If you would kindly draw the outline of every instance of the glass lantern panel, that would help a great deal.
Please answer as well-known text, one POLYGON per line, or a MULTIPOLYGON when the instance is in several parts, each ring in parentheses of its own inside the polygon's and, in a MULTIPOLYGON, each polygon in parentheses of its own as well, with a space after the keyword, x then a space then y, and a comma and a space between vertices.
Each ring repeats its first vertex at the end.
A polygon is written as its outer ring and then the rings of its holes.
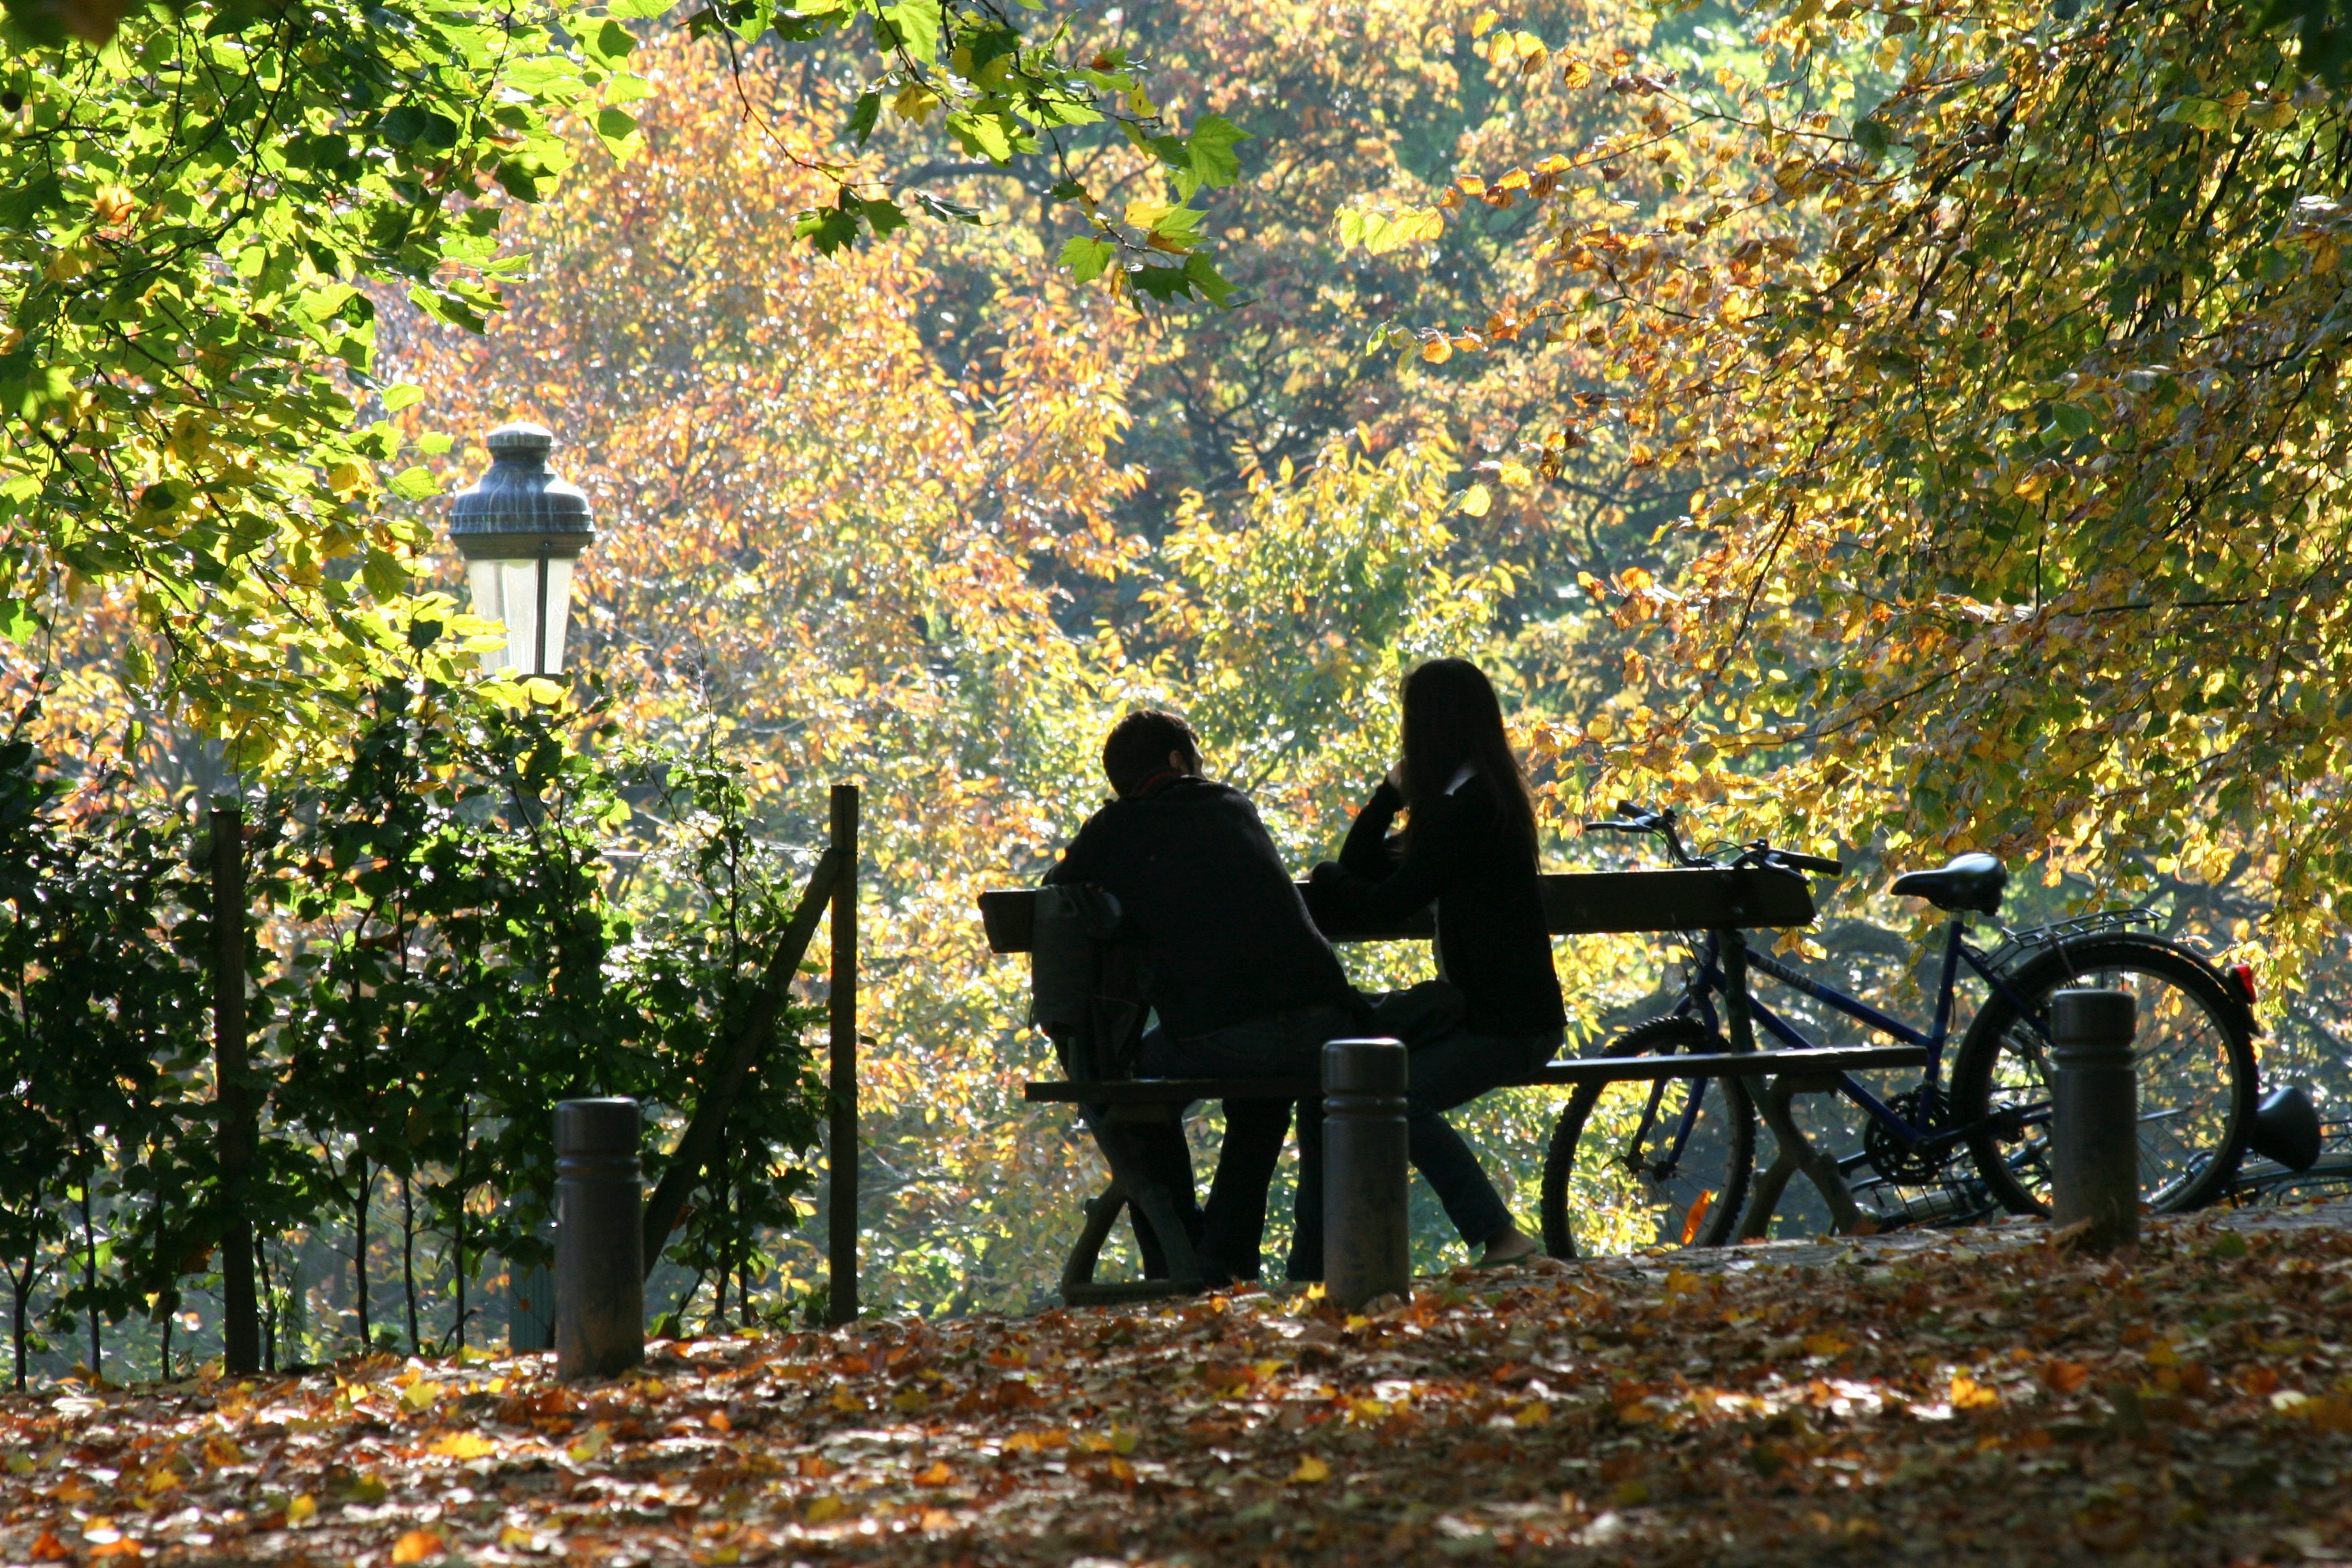
POLYGON ((561 674, 574 563, 568 558, 470 560, 467 574, 476 615, 504 622, 508 635, 506 651, 496 666, 500 672, 561 674), (534 668, 539 611, 542 597, 548 610, 543 668, 534 668))

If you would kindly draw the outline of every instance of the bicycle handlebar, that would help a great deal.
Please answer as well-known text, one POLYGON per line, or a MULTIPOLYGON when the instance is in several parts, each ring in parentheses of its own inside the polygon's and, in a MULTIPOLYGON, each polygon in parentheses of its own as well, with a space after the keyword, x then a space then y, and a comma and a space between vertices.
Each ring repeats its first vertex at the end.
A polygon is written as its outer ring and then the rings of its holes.
POLYGON ((1766 851, 1769 860, 1792 869, 1832 877, 1843 876, 1844 868, 1842 861, 1778 849, 1766 851))
MULTIPOLYGON (((1680 837, 1676 815, 1673 810, 1649 811, 1628 800, 1617 802, 1618 817, 1584 822, 1586 831, 1611 831, 1657 835, 1664 839, 1673 862, 1685 868, 1715 868, 1718 861, 1686 851, 1680 837)), ((1758 866, 1795 873, 1810 873, 1829 877, 1843 876, 1844 868, 1840 860, 1775 848, 1760 839, 1744 847, 1734 866, 1758 866)))

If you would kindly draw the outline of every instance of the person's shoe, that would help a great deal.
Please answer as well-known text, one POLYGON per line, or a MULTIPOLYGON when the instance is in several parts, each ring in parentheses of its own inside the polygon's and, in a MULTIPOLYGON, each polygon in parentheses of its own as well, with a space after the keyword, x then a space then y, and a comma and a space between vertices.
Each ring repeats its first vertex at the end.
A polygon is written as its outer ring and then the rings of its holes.
POLYGON ((1540 1250, 1537 1238, 1518 1231, 1514 1227, 1487 1243, 1476 1266, 1481 1268, 1490 1268, 1525 1260, 1540 1250))

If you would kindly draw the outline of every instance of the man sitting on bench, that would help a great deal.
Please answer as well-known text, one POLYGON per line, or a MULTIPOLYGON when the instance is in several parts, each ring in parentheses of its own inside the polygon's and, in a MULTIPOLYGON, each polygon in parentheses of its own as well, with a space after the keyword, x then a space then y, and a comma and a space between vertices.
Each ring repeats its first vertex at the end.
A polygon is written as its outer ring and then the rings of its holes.
MULTIPOLYGON (((1141 710, 1121 719, 1106 740, 1101 761, 1118 798, 1092 815, 1045 880, 1099 886, 1120 901, 1124 928, 1141 943, 1150 968, 1146 993, 1159 1021, 1143 1041, 1138 1075, 1157 1078, 1318 1077, 1321 1046, 1360 1026, 1364 1006, 1309 914, 1269 835, 1245 795, 1203 777, 1197 738, 1186 721, 1165 711, 1141 710)), ((1196 1206, 1190 1158, 1181 1123, 1137 1126, 1137 1147, 1197 1236, 1203 1268, 1212 1278, 1258 1279, 1267 1191, 1289 1127, 1291 1105, 1280 1100, 1226 1100, 1226 1135, 1205 1211, 1196 1206)))

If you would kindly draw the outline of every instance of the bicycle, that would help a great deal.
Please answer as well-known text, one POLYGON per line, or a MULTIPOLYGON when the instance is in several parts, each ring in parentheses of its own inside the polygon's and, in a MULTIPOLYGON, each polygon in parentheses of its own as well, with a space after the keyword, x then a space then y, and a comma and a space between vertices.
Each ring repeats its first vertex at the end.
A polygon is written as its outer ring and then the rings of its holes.
MULTIPOLYGON (((1754 1049, 1756 1029, 1793 1048, 1817 1043, 1749 990, 1748 976, 1759 973, 1876 1035, 1928 1049, 1931 1060, 1916 1089, 1884 1098, 1847 1073, 1832 1088, 1863 1114, 1863 1147, 1836 1160, 1841 1176, 1869 1173, 1853 1191, 1874 1228, 1982 1218, 1997 1211, 2046 1215, 2050 1182, 2047 998, 2072 985, 2122 986, 2137 998, 2143 1200, 2157 1213, 2198 1208, 2227 1194, 2253 1125, 2257 1091, 2251 971, 2221 970, 2196 951, 2136 928, 2154 923, 2147 910, 2116 911, 2011 931, 1989 953, 1969 939, 1970 917, 1996 920, 2008 873, 1990 855, 1965 854, 1939 869, 1899 876, 1889 891, 1923 900, 1948 914, 1932 1024, 1922 1030, 1748 945, 1738 930, 1685 933, 1687 972, 1671 1013, 1633 1026, 1603 1047, 1603 1054, 1664 1054, 1754 1049), (1944 1078, 1944 1048, 1951 1034, 1957 983, 1964 967, 1987 988, 1944 1078)), ((1754 1163, 1756 1106, 1743 1080, 1696 1079, 1579 1089, 1561 1114, 1546 1153, 1540 1207, 1546 1245, 1554 1257, 1577 1256, 1570 1193, 1579 1177, 1610 1185, 1647 1213, 1666 1245, 1722 1246, 1740 1226, 1754 1163), (1614 1115, 1593 1120, 1607 1094, 1614 1115)), ((1752 868, 1826 878, 1843 874, 1840 862, 1749 842, 1727 860, 1692 853, 1683 843, 1675 816, 1620 803, 1619 816, 1586 827, 1658 837, 1678 868, 1752 868)))

